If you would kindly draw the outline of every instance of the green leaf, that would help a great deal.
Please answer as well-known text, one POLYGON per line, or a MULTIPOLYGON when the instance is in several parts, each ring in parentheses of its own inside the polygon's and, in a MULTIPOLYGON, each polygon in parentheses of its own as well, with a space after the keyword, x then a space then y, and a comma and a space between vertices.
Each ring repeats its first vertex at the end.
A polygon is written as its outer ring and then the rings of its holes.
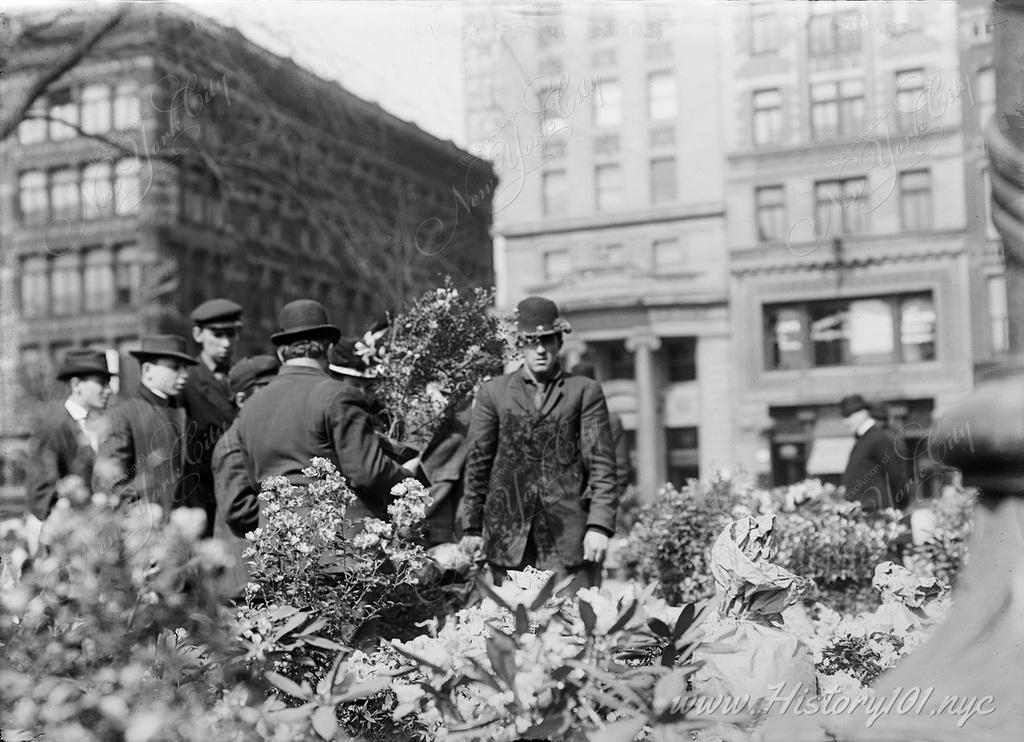
POLYGON ((302 624, 306 622, 308 615, 304 614, 300 614, 291 617, 284 625, 275 632, 274 638, 278 640, 301 626, 302 624))
POLYGON ((531 611, 536 610, 545 604, 554 593, 558 580, 556 574, 552 574, 542 587, 538 594, 529 607, 531 611))
POLYGON ((513 606, 506 601, 503 597, 498 594, 485 578, 477 581, 477 588, 483 593, 485 597, 489 598, 500 606, 504 607, 511 612, 514 611, 513 606))
POLYGON ((588 742, 632 742, 642 730, 647 721, 646 717, 635 717, 629 719, 625 719, 610 723, 603 729, 588 733, 587 738, 588 742))
POLYGON ((393 642, 392 647, 400 654, 412 660, 422 666, 426 667, 439 674, 445 674, 446 670, 435 664, 419 656, 404 649, 395 642, 393 642))
POLYGON ((655 618, 649 618, 647 623, 652 632, 659 637, 668 638, 672 635, 668 626, 668 625, 659 619, 655 618))
MULTIPOLYGON (((497 676, 506 683, 507 687, 513 688, 516 671, 514 656, 514 649, 509 649, 507 645, 503 646, 494 636, 487 638, 486 646, 487 654, 493 669, 497 676)), ((499 631, 498 635, 503 636, 499 631)))
POLYGON ((388 677, 375 678, 360 682, 343 693, 331 697, 335 703, 345 703, 356 700, 373 696, 380 692, 389 688, 392 680, 389 676, 388 677))
POLYGON ((607 633, 612 634, 624 628, 634 615, 638 606, 637 602, 633 601, 620 615, 607 633))
POLYGON ((264 674, 267 680, 281 691, 293 697, 305 700, 309 700, 311 694, 290 679, 273 671, 266 671, 264 674))
POLYGON ((560 734, 565 731, 568 727, 570 720, 565 710, 561 710, 556 713, 550 713, 539 723, 522 732, 522 739, 533 738, 546 738, 560 734))
POLYGON ((579 612, 584 625, 586 635, 592 635, 596 622, 596 615, 591 605, 581 599, 578 604, 579 612))
POLYGON ((346 649, 344 646, 325 638, 317 636, 310 636, 306 637, 303 637, 302 641, 308 645, 334 652, 339 652, 346 649))
POLYGON ((292 707, 276 710, 268 713, 267 716, 274 722, 287 724, 301 722, 308 719, 310 710, 314 708, 314 704, 308 703, 298 707, 292 707))
POLYGON ((526 607, 522 604, 517 604, 515 611, 515 630, 517 635, 522 635, 528 633, 530 627, 529 616, 526 607))
POLYGON ((325 740, 332 740, 338 729, 338 725, 334 709, 328 706, 321 706, 316 709, 312 716, 312 726, 319 736, 325 740))
POLYGON ((696 615, 696 609, 693 603, 684 606, 674 626, 672 634, 673 640, 678 641, 690 626, 694 623, 694 619, 696 615))

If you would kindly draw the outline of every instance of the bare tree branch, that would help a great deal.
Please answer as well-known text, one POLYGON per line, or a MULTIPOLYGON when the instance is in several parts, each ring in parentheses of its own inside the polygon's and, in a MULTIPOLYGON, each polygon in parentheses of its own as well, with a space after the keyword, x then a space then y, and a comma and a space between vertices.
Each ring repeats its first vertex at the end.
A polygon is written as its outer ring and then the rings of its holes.
POLYGON ((118 25, 128 12, 130 4, 125 3, 87 34, 61 58, 46 68, 45 72, 31 84, 20 102, 16 104, 0 118, 0 141, 6 139, 14 132, 29 110, 50 85, 75 66, 90 52, 103 37, 118 25))

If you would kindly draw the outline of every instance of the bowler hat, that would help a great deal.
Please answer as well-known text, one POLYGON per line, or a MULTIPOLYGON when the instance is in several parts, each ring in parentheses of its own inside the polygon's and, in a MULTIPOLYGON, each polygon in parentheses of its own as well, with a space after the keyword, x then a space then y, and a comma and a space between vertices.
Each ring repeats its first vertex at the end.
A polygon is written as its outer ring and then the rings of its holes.
POLYGON ((271 342, 277 346, 312 336, 322 335, 330 337, 330 342, 336 342, 341 334, 340 329, 334 325, 329 323, 326 311, 320 303, 314 300, 306 299, 299 299, 286 304, 279 313, 279 330, 270 337, 271 342))
POLYGON ((330 355, 328 369, 333 373, 360 378, 372 378, 376 375, 371 373, 369 364, 356 352, 356 344, 361 339, 353 337, 342 337, 334 346, 330 355))
POLYGON ((277 373, 280 367, 280 362, 275 356, 265 355, 257 355, 240 360, 232 366, 228 374, 229 383, 232 392, 244 392, 257 385, 268 383, 277 373))
POLYGON ((176 335, 152 335, 141 338, 139 349, 127 351, 131 355, 142 362, 157 358, 173 358, 188 364, 194 365, 198 362, 191 356, 186 353, 187 340, 183 337, 176 335))
POLYGON ((533 337, 537 337, 559 333, 571 333, 571 325, 560 317, 557 305, 549 299, 538 296, 530 296, 519 302, 515 311, 515 315, 517 322, 517 332, 521 335, 533 337))
POLYGON ((862 396, 858 394, 854 394, 843 398, 840 403, 841 415, 844 418, 860 410, 868 409, 868 405, 862 396))
POLYGON ((243 307, 235 302, 224 298, 215 298, 202 303, 193 310, 190 317, 195 326, 217 329, 225 329, 239 327, 241 323, 241 315, 243 311, 243 307))
POLYGON ((108 366, 105 352, 101 350, 83 349, 72 349, 67 352, 57 374, 57 380, 65 381, 73 377, 82 377, 92 375, 98 375, 108 377, 112 376, 108 366))

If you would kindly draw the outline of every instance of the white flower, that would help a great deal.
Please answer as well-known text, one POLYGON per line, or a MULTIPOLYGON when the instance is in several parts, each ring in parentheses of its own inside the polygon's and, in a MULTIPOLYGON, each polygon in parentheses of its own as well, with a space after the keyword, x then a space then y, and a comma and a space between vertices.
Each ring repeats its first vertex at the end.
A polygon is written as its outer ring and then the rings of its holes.
POLYGON ((202 534, 206 526, 207 515, 202 508, 190 508, 182 507, 173 509, 170 514, 170 525, 178 531, 184 539, 191 542, 197 540, 202 534))

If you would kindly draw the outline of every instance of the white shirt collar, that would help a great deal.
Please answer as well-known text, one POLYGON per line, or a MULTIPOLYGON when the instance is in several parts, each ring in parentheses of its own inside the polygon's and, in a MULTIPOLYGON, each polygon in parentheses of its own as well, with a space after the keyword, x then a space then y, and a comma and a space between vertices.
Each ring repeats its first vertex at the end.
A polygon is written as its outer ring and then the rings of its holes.
POLYGON ((83 422, 88 416, 88 410, 69 397, 65 402, 64 407, 75 422, 83 422))
POLYGON ((152 393, 162 399, 167 400, 169 399, 169 396, 161 391, 147 386, 146 388, 152 393))
POLYGON ((856 432, 856 436, 859 437, 863 436, 875 423, 874 419, 869 417, 859 426, 856 432))

